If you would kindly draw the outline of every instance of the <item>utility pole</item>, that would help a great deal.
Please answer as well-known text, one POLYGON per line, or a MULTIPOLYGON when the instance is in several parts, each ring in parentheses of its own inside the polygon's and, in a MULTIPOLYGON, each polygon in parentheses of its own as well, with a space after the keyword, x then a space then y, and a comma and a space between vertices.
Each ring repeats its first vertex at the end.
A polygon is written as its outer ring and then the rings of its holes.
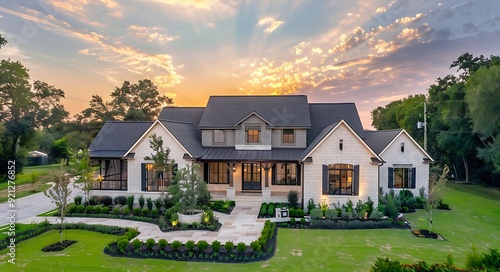
POLYGON ((426 120, 427 116, 426 111, 426 101, 424 101, 424 150, 427 151, 427 124, 426 120))

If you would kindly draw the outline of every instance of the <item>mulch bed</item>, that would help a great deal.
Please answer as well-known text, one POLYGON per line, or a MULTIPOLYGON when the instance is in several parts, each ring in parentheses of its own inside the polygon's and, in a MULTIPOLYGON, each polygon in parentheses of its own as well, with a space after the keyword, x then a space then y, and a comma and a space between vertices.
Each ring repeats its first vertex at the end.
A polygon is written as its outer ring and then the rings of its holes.
POLYGON ((55 243, 47 246, 42 249, 43 252, 55 252, 60 251, 64 249, 77 242, 78 241, 72 240, 63 240, 65 241, 55 243))
POLYGON ((436 239, 440 240, 444 240, 444 238, 440 235, 436 233, 432 233, 427 230, 420 230, 414 229, 416 230, 412 230, 412 234, 413 233, 415 237, 424 238, 436 239))

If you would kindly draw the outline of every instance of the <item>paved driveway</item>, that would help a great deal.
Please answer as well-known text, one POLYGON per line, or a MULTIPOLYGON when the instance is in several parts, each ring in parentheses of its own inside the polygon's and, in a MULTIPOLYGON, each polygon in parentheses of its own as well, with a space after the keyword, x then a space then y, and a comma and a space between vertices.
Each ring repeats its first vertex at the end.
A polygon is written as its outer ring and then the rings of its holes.
MULTIPOLYGON (((11 213, 9 210, 15 210, 16 218, 16 222, 27 219, 27 218, 31 218, 39 214, 56 208, 56 206, 51 199, 47 197, 41 192, 28 196, 20 198, 15 200, 15 207, 11 208, 8 203, 0 203, 0 226, 2 226, 10 223, 10 219, 11 213)), ((70 188, 72 191, 70 201, 73 201, 73 197, 77 195, 83 195, 81 190, 73 187, 71 183, 70 188)))

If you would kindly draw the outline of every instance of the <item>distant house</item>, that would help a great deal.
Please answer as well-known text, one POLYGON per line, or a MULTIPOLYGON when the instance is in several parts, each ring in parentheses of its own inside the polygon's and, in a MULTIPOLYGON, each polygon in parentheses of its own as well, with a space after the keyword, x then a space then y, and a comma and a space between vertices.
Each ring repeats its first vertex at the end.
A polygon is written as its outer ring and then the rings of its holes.
POLYGON ((28 159, 28 166, 34 166, 43 165, 47 165, 48 163, 48 154, 38 151, 32 151, 28 153, 27 161, 28 159))
POLYGON ((359 200, 366 201, 368 197, 377 203, 379 187, 396 188, 427 186, 429 164, 432 160, 405 131, 395 132, 368 132, 364 130, 354 103, 308 103, 306 95, 291 96, 211 96, 206 107, 165 107, 157 120, 152 122, 130 122, 112 121, 105 124, 90 146, 90 157, 100 165, 99 173, 101 182, 95 183, 94 194, 118 195, 137 194, 156 196, 169 185, 176 169, 195 163, 200 165, 200 174, 208 184, 209 189, 214 197, 225 199, 253 199, 257 201, 285 201, 289 190, 296 190, 304 203, 311 198, 317 203, 324 200, 328 203, 345 203, 350 199, 355 202, 359 200), (154 133, 160 135, 171 151, 170 156, 176 163, 170 174, 157 171, 152 161, 143 159, 152 153, 148 136, 154 133), (404 152, 392 150, 404 142, 404 152), (410 175, 413 179, 404 178, 399 178, 400 173, 410 175))

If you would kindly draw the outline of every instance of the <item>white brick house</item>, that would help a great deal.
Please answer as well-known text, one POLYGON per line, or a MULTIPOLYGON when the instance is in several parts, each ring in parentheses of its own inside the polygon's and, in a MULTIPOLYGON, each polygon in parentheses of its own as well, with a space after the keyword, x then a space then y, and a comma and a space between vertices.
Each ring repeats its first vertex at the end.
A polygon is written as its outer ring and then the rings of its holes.
POLYGON ((308 103, 306 95, 291 96, 211 96, 206 107, 165 107, 155 122, 126 122, 114 121, 106 123, 90 146, 90 157, 100 165, 99 176, 102 181, 95 184, 93 195, 116 195, 140 194, 154 198, 169 185, 176 169, 195 163, 200 165, 200 175, 208 184, 209 189, 215 198, 231 199, 252 198, 258 201, 286 201, 286 196, 291 189, 297 191, 302 204, 312 198, 315 202, 344 203, 349 199, 366 201, 368 197, 377 203, 379 187, 389 188, 387 171, 398 166, 416 168, 416 176, 420 178, 418 185, 428 179, 429 157, 405 131, 396 135, 364 131, 362 127, 356 107, 353 103, 308 103), (171 152, 170 157, 176 164, 171 174, 155 171, 153 162, 143 159, 152 153, 148 138, 153 133, 161 137, 171 152), (405 153, 396 152, 401 141, 405 142, 405 153))

